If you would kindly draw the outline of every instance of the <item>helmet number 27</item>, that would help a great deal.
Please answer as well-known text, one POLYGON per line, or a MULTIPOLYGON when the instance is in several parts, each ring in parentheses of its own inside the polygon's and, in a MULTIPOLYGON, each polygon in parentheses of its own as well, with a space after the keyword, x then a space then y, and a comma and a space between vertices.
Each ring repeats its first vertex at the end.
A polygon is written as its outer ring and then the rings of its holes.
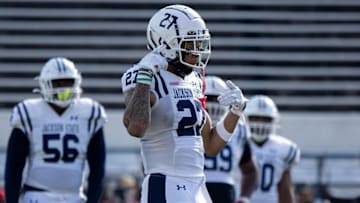
POLYGON ((174 27, 177 28, 177 21, 178 17, 175 16, 168 13, 165 13, 165 15, 164 20, 163 18, 160 22, 160 26, 166 28, 166 29, 170 29, 172 25, 176 26, 174 27))

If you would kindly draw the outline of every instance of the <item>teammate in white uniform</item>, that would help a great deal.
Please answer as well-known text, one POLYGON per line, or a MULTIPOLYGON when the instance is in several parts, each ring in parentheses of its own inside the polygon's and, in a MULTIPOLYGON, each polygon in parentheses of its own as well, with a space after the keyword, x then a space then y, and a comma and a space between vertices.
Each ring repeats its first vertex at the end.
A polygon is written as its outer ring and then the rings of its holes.
MULTIPOLYGON (((243 119, 240 119, 237 127, 232 138, 216 157, 205 156, 205 165, 206 185, 213 203, 234 203, 236 199, 236 193, 240 194, 241 198, 236 201, 237 203, 248 202, 253 191, 255 190, 257 182, 257 170, 255 162, 252 156, 250 147, 248 143, 248 129, 243 119), (235 178, 240 171, 240 167, 242 176, 241 183, 241 192, 235 190, 238 189, 235 185, 239 184, 235 178)), ((217 99, 221 92, 227 91, 227 87, 225 83, 221 78, 214 76, 206 76, 205 80, 206 82, 205 94, 206 98, 206 108, 213 122, 217 122, 225 115, 228 110, 226 107, 220 105, 217 99)))
POLYGON ((38 77, 42 98, 26 99, 15 106, 11 116, 10 122, 13 129, 8 143, 5 174, 6 203, 18 203, 21 187, 24 192, 22 200, 23 203, 65 203, 98 202, 101 194, 105 163, 105 145, 103 131, 103 126, 106 120, 106 115, 103 107, 97 102, 88 98, 80 98, 81 90, 81 77, 73 62, 65 58, 57 57, 49 60, 43 67, 39 77, 38 77), (84 196, 83 185, 84 168, 87 160, 90 172, 88 179, 87 192, 84 196), (22 174, 27 160, 27 169, 23 180, 22 174))
POLYGON ((181 5, 170 5, 160 10, 152 16, 148 25, 147 34, 149 48, 153 50, 142 58, 139 63, 125 72, 122 78, 122 85, 126 106, 123 121, 130 135, 141 139, 141 152, 146 176, 143 181, 141 199, 142 203, 206 203, 211 201, 205 186, 204 168, 204 153, 215 155, 222 149, 230 138, 245 105, 246 99, 239 88, 229 81, 229 90, 219 97, 219 101, 222 105, 231 106, 231 111, 216 126, 212 127, 211 119, 202 106, 200 97, 203 95, 201 74, 197 72, 205 68, 210 54, 210 35, 205 23, 199 14, 189 7, 181 5))
POLYGON ((244 112, 251 131, 251 140, 250 144, 253 155, 255 156, 258 162, 259 170, 259 181, 257 190, 253 193, 251 201, 253 203, 291 203, 295 202, 294 196, 294 192, 291 179, 291 167, 300 160, 300 150, 295 143, 286 138, 275 134, 279 119, 278 109, 272 99, 267 96, 257 95, 250 99, 244 112))

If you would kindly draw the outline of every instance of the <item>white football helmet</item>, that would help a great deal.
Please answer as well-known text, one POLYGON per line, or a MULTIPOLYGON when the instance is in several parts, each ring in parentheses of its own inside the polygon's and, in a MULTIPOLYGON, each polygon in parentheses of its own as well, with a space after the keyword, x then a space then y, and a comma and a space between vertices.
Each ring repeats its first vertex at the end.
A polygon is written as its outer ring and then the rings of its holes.
POLYGON ((152 50, 164 44, 166 46, 160 53, 171 63, 176 64, 179 62, 184 65, 193 68, 200 68, 205 67, 209 59, 211 51, 210 39, 210 35, 205 23, 201 16, 194 10, 188 6, 180 5, 171 5, 163 8, 153 15, 148 24, 147 31, 148 48, 152 50), (197 64, 190 64, 183 60, 184 54, 192 54, 200 56, 197 64))
POLYGON ((257 142, 262 142, 267 139, 268 135, 275 133, 279 120, 279 113, 277 108, 275 104, 271 98, 267 96, 261 95, 256 95, 251 98, 247 103, 244 113, 246 117, 251 133, 251 137, 257 142))
POLYGON ((68 106, 72 101, 79 98, 82 91, 81 88, 81 82, 82 78, 79 72, 72 61, 62 57, 56 57, 48 60, 43 67, 39 76, 34 79, 39 81, 40 90, 34 90, 41 93, 43 97, 46 101, 58 105, 56 106, 64 107, 68 106), (73 79, 74 81, 72 87, 53 87, 53 80, 58 80, 61 79, 73 79))
POLYGON ((217 100, 215 101, 219 95, 227 90, 228 90, 228 88, 225 82, 220 78, 216 76, 206 76, 205 79, 206 86, 205 89, 205 96, 207 97, 206 108, 214 124, 218 122, 224 116, 227 111, 227 107, 220 104, 217 100))

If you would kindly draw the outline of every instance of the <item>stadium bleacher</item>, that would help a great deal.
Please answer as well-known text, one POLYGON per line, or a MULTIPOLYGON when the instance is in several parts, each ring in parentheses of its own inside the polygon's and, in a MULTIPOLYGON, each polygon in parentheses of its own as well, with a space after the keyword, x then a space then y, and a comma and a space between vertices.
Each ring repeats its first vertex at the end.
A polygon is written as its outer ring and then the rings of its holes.
MULTIPOLYGON (((360 29, 360 2, 356 0, 318 0, 308 1, 294 0, 290 1, 278 0, 257 1, 245 0, 234 1, 230 0, 219 1, 211 0, 196 2, 188 0, 182 2, 195 7, 206 20, 213 37, 213 53, 207 71, 208 75, 214 74, 234 80, 244 91, 246 95, 267 94, 273 97, 282 111, 360 111, 360 29)), ((148 19, 157 9, 175 1, 170 1, 120 0, 97 1, 93 0, 67 0, 59 1, 31 0, 0 0, 0 107, 10 107, 20 100, 32 96, 31 90, 37 85, 32 79, 36 76, 46 59, 53 56, 65 56, 75 61, 83 74, 85 95, 98 99, 108 108, 123 108, 123 101, 120 85, 120 75, 146 52, 146 39, 145 32, 148 19)))
MULTIPOLYGON (((216 75, 232 80, 243 89, 245 95, 266 94, 272 97, 278 105, 281 112, 295 113, 300 112, 360 112, 360 0, 224 0, 208 0, 202 1, 184 0, 180 2, 193 6, 204 17, 212 35, 212 44, 213 52, 207 70, 207 75, 216 75)), ((42 66, 49 57, 64 56, 74 61, 84 77, 83 83, 84 95, 89 96, 103 103, 106 108, 112 110, 124 108, 120 77, 122 73, 146 53, 146 32, 147 21, 158 8, 177 2, 172 0, 60 0, 0 0, 0 109, 9 109, 16 103, 23 99, 36 96, 31 91, 38 85, 33 79, 39 72, 42 66)), ((319 176, 319 159, 305 159, 295 170, 295 181, 327 184, 342 185, 344 180, 348 184, 360 186, 358 179, 349 179, 347 165, 351 164, 353 175, 359 177, 359 158, 355 157, 356 162, 325 162, 321 169, 327 169, 319 176)))

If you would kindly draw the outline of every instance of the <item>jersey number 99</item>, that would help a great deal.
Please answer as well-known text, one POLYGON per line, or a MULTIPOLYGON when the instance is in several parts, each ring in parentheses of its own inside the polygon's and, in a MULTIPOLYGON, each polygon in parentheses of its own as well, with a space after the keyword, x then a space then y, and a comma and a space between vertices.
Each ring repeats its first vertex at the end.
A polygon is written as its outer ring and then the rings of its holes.
POLYGON ((232 168, 232 151, 230 146, 228 145, 226 145, 218 155, 214 157, 210 157, 205 155, 206 160, 205 169, 214 171, 217 170, 223 172, 230 172, 232 168), (209 164, 207 163, 211 163, 211 165, 209 164))

